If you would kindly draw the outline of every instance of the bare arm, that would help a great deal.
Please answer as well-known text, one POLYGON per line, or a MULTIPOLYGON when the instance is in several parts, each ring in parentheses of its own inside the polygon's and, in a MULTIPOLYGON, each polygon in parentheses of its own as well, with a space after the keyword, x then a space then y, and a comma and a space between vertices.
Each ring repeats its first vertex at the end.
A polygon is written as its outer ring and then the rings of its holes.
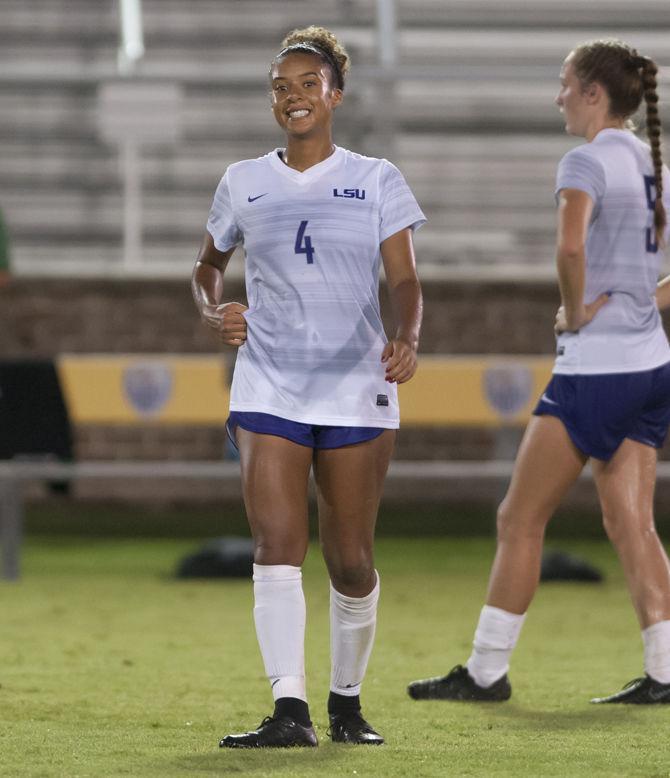
POLYGON ((403 383, 411 379, 417 368, 417 354, 423 309, 423 302, 420 284, 416 271, 411 228, 406 228, 387 238, 381 245, 381 252, 396 328, 394 336, 386 345, 382 353, 382 362, 386 362, 386 381, 391 382, 403 383))
POLYGON ((556 261, 561 299, 561 306, 556 318, 555 332, 570 331, 575 332, 592 320, 596 313, 609 298, 609 294, 604 294, 590 303, 584 304, 585 276, 585 246, 589 222, 593 211, 593 202, 586 192, 575 189, 562 189, 559 196, 556 261))
POLYGON ((670 275, 667 276, 658 283, 656 294, 656 300, 659 310, 663 310, 670 307, 670 275))
POLYGON ((207 232, 203 240, 193 272, 191 286, 194 300, 204 324, 216 332, 220 340, 227 345, 238 347, 246 340, 246 323, 243 314, 248 307, 238 302, 221 303, 224 287, 223 281, 225 270, 231 257, 234 252, 234 248, 226 252, 219 251, 215 246, 211 235, 207 232))

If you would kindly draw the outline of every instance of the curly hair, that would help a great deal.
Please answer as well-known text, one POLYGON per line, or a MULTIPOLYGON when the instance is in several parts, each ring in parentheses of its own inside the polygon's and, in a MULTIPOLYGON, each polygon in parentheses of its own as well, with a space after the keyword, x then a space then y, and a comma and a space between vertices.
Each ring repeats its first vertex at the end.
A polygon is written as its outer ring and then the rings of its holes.
POLYGON ((610 99, 610 115, 627 119, 639 109, 643 98, 646 105, 646 127, 654 170, 656 194, 654 224, 658 240, 661 244, 668 218, 662 201, 663 189, 663 165, 661 143, 661 122, 658 107, 657 79, 658 67, 652 59, 639 55, 635 49, 619 40, 597 40, 579 45, 573 50, 571 61, 577 76, 583 85, 596 82, 602 85, 610 99))
POLYGON ((273 60, 273 64, 288 55, 294 53, 306 53, 318 56, 324 64, 328 65, 332 73, 332 82, 336 88, 343 90, 346 76, 350 67, 350 58, 344 46, 339 42, 333 33, 322 27, 312 25, 305 28, 294 30, 287 34, 282 43, 282 48, 273 60))

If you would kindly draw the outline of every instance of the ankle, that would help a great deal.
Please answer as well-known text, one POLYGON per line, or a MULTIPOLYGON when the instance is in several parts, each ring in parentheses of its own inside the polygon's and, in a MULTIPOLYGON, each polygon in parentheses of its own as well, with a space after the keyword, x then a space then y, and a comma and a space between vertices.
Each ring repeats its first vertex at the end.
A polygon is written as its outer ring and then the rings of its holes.
POLYGON ((310 717, 308 705, 306 702, 300 699, 291 697, 283 697, 276 700, 273 716, 275 718, 289 717, 304 727, 311 727, 312 723, 310 717))
POLYGON ((349 696, 342 695, 331 691, 329 695, 327 706, 329 715, 336 715, 340 714, 360 712, 361 708, 360 699, 359 695, 349 696))

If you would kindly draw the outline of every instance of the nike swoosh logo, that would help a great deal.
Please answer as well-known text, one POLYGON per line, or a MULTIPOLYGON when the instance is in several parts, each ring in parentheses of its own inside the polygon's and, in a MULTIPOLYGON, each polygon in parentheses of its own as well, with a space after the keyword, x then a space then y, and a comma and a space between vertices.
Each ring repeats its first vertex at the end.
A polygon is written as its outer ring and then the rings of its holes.
POLYGON ((270 193, 264 193, 260 195, 254 197, 248 196, 248 202, 251 203, 265 196, 270 193))
POLYGON ((650 690, 649 695, 651 699, 657 701, 666 698, 670 693, 670 688, 664 689, 657 691, 650 690))
POLYGON ((558 402, 554 401, 547 397, 546 393, 543 393, 541 397, 541 401, 545 402, 551 405, 558 406, 559 404, 558 402))
POLYGON ((271 688, 273 688, 281 679, 277 678, 273 683, 272 681, 271 688))

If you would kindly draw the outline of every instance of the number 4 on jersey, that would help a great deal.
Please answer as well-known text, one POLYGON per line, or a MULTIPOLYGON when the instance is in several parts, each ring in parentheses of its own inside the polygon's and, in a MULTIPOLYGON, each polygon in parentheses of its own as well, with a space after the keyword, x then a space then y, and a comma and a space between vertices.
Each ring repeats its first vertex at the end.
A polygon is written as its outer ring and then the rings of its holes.
POLYGON ((300 222, 300 223, 295 242, 295 254, 306 254, 308 264, 313 264, 314 258, 314 249, 313 249, 310 236, 305 236, 305 231, 308 223, 307 219, 300 222))

